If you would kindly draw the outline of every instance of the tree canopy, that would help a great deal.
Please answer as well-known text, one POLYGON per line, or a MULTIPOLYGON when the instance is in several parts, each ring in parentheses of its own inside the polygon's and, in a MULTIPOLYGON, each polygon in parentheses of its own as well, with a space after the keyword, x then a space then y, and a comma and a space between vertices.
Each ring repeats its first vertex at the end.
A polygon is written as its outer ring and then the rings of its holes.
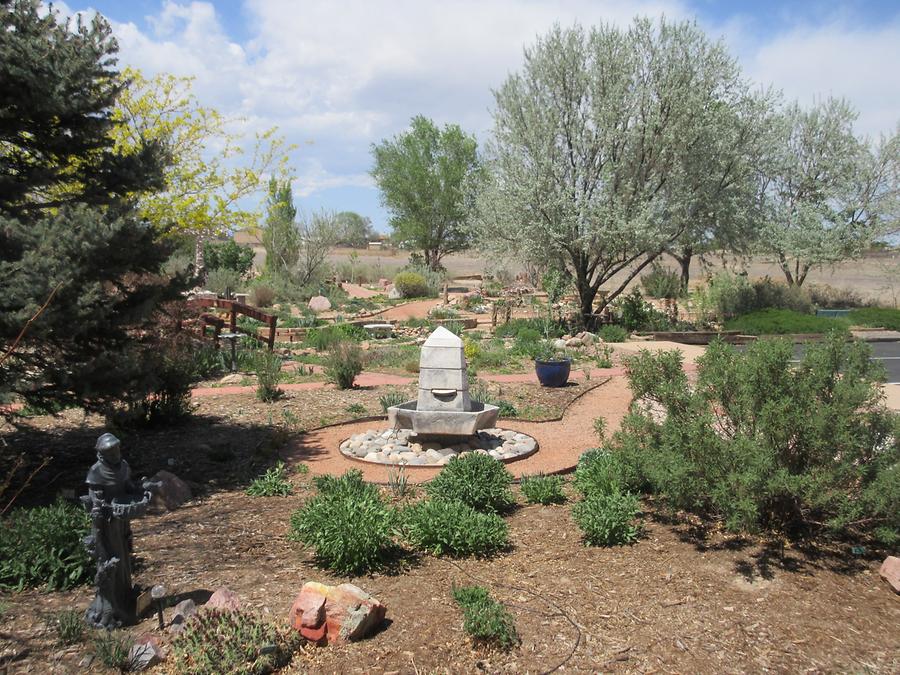
POLYGON ((683 236, 701 204, 713 201, 717 191, 713 181, 728 179, 729 144, 734 137, 733 119, 741 114, 734 106, 747 95, 736 64, 721 44, 711 42, 695 24, 637 19, 626 31, 610 26, 564 29, 557 26, 525 52, 523 71, 511 75, 495 93, 494 134, 486 152, 487 175, 480 191, 472 221, 482 246, 508 256, 512 251, 526 259, 555 258, 565 264, 573 277, 586 323, 594 316, 594 301, 602 285, 612 282, 612 288, 600 299, 601 307, 613 300, 642 269, 683 236))
POLYGON ((337 230, 338 240, 340 244, 354 248, 365 248, 370 240, 375 237, 375 232, 372 227, 370 219, 352 211, 343 211, 335 215, 335 223, 337 230))
POLYGON ((19 0, 0 5, 0 287, 0 353, 7 356, 0 366, 0 395, 16 394, 37 407, 78 404, 97 409, 122 396, 141 392, 151 386, 153 351, 144 344, 152 335, 150 317, 161 301, 174 296, 180 285, 158 273, 169 252, 155 232, 134 210, 134 199, 163 187, 164 148, 149 138, 133 153, 118 152, 112 139, 117 125, 112 108, 127 83, 114 68, 117 47, 108 24, 99 14, 90 21, 63 22, 56 11, 43 12, 37 0, 19 0), (52 300, 32 323, 27 323, 52 294, 52 300))
POLYGON ((766 177, 765 193, 767 212, 760 233, 759 250, 774 256, 790 285, 802 285, 811 269, 861 255, 877 237, 896 229, 897 218, 898 166, 900 159, 900 134, 883 139, 877 148, 854 134, 853 129, 856 113, 846 101, 829 97, 806 109, 795 103, 784 108, 778 123, 774 157, 766 177))
POLYGON ((391 214, 390 222, 394 238, 401 247, 421 251, 428 266, 435 269, 441 267, 441 260, 448 254, 468 248, 471 239, 466 225, 466 188, 479 169, 476 140, 457 125, 450 124, 440 129, 430 120, 422 116, 412 118, 410 129, 373 147, 374 163, 372 174, 382 194, 382 202, 391 214))

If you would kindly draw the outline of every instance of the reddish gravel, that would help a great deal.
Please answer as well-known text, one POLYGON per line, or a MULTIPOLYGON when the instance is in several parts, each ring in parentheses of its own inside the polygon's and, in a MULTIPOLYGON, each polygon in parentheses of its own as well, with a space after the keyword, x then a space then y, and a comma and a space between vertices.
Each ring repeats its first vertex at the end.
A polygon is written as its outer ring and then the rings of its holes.
MULTIPOLYGON (((569 471, 575 466, 581 453, 592 446, 595 439, 592 422, 601 415, 606 421, 608 431, 615 431, 627 411, 631 398, 626 377, 611 377, 609 381, 587 392, 570 406, 559 421, 543 422, 531 422, 512 420, 501 420, 498 426, 523 432, 537 439, 539 446, 538 452, 524 459, 508 463, 508 467, 515 477, 543 472, 548 473, 569 471)), ((339 451, 340 443, 354 434, 385 427, 387 422, 379 420, 351 423, 314 430, 301 435, 282 453, 285 460, 291 463, 302 462, 308 465, 313 474, 339 474, 351 468, 360 469, 367 481, 387 482, 389 467, 346 458, 339 451)), ((441 468, 409 467, 409 481, 422 482, 432 479, 441 468)))

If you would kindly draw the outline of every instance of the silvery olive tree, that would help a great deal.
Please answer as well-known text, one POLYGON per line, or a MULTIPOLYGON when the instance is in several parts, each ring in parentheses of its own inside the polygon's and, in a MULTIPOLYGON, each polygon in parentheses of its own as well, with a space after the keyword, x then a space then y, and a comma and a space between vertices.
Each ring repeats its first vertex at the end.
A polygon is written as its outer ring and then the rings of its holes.
POLYGON ((900 142, 897 134, 890 138, 883 138, 877 149, 866 139, 861 139, 852 132, 857 114, 845 100, 829 98, 805 109, 795 103, 786 107, 781 116, 775 159, 768 174, 765 190, 767 213, 760 234, 760 251, 773 255, 790 285, 802 285, 811 269, 857 257, 863 253, 875 238, 897 229, 898 163, 900 159, 900 142))
POLYGON ((720 136, 720 128, 742 113, 733 109, 747 94, 736 64, 720 43, 712 43, 695 24, 637 19, 626 31, 606 25, 589 29, 556 27, 525 52, 523 71, 510 76, 495 93, 494 134, 486 154, 488 164, 471 221, 482 247, 528 259, 555 258, 563 262, 572 274, 585 323, 592 323, 595 300, 602 285, 613 282, 600 301, 601 308, 613 300, 642 269, 686 234, 698 193, 707 188, 711 168, 727 168, 731 139, 720 136))

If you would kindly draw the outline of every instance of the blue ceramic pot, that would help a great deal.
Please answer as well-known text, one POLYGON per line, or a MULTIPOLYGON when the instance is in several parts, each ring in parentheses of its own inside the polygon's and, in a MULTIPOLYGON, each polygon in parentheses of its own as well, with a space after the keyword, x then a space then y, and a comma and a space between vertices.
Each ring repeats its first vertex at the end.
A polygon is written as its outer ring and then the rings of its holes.
POLYGON ((562 387, 567 383, 571 367, 571 359, 540 360, 535 360, 535 371, 538 379, 541 385, 547 387, 562 387))

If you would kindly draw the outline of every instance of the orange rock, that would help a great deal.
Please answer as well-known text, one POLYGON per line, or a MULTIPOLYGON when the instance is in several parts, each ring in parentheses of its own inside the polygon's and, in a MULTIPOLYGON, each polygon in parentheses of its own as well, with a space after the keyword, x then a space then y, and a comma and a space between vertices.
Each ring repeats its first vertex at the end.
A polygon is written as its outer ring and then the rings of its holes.
POLYGON ((351 584, 342 584, 338 586, 330 586, 314 582, 306 582, 294 602, 290 611, 291 626, 305 638, 317 644, 333 643, 358 640, 370 634, 383 622, 386 612, 385 606, 361 589, 351 584))

